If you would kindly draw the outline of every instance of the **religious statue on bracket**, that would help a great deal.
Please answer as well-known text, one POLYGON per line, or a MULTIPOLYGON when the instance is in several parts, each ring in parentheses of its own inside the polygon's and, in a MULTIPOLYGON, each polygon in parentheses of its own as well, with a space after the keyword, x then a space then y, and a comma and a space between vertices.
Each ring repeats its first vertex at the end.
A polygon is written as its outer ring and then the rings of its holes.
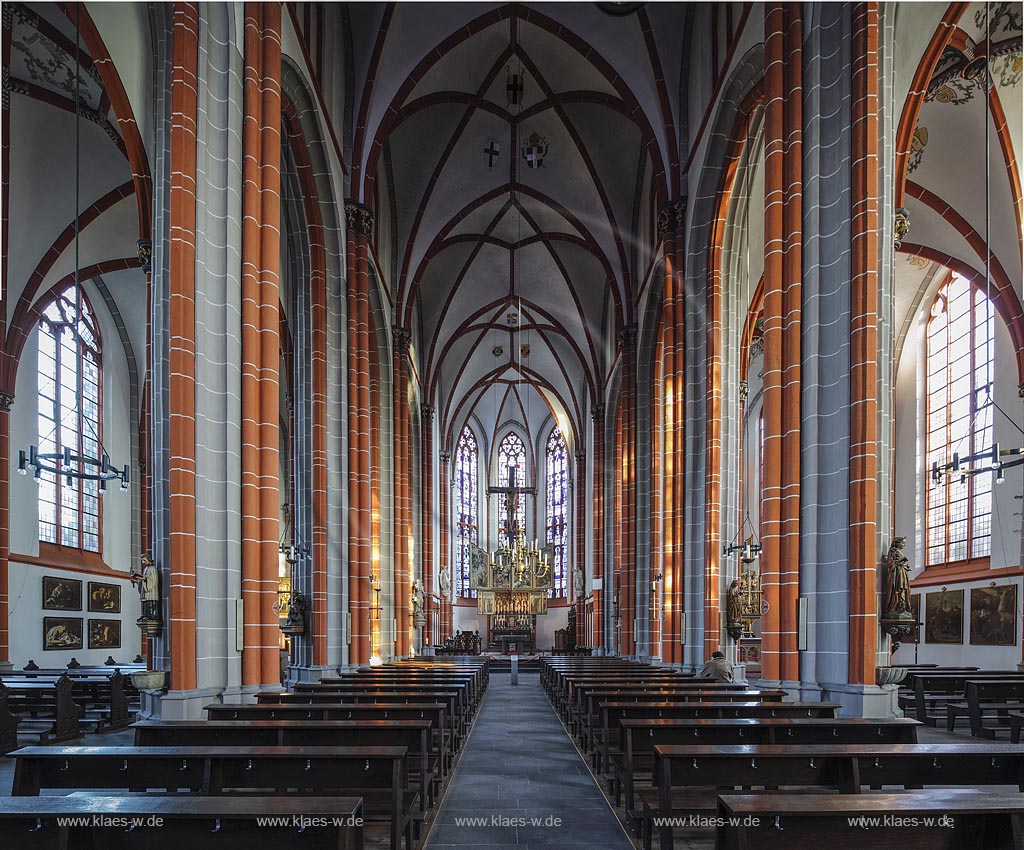
POLYGON ((141 603, 141 615, 136 622, 140 629, 153 638, 161 632, 162 622, 160 614, 160 574, 155 562, 148 553, 141 557, 142 572, 130 571, 129 579, 139 592, 141 603))
POLYGON ((421 584, 418 579, 414 579, 412 584, 411 593, 411 609, 414 628, 422 628, 425 623, 424 602, 424 592, 421 584))
POLYGON ((449 598, 451 591, 451 576, 448 568, 443 568, 439 574, 440 593, 443 598, 449 598))
POLYGON ((574 595, 577 600, 583 600, 585 593, 585 579, 584 572, 580 567, 576 567, 573 573, 573 577, 574 595))
POLYGON ((304 634, 307 628, 308 608, 305 596, 301 591, 291 591, 287 605, 287 614, 280 627, 286 634, 295 635, 304 634))
POLYGON ((891 636, 893 652, 900 647, 902 639, 911 635, 918 625, 911 609, 909 580, 910 570, 909 560, 903 552, 907 538, 900 536, 893 540, 886 556, 885 594, 881 622, 882 630, 891 636))

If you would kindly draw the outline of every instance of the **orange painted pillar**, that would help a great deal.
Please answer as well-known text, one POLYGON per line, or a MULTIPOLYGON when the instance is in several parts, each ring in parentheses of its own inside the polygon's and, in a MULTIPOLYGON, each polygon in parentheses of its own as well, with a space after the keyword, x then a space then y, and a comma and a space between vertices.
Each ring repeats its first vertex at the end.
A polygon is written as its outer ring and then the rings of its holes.
POLYGON ((412 622, 410 614, 412 580, 410 542, 412 532, 411 459, 409 387, 409 351, 411 336, 407 329, 396 327, 392 330, 393 337, 394 497, 394 561, 396 637, 396 655, 407 658, 412 652, 412 622))
POLYGON ((868 685, 875 682, 875 657, 878 639, 877 584, 878 545, 877 538, 877 494, 878 294, 879 254, 878 234, 879 182, 878 117, 879 96, 878 3, 855 3, 853 10, 852 141, 852 170, 851 355, 850 538, 849 617, 850 627, 849 682, 868 685))
MULTIPOLYGON (((449 558, 451 529, 449 505, 451 484, 451 474, 450 469, 451 451, 442 450, 437 454, 440 463, 439 476, 439 561, 440 569, 452 571, 449 558)), ((453 636, 453 600, 458 591, 458 577, 454 577, 451 582, 451 590, 448 597, 442 601, 443 608, 442 623, 440 637, 445 640, 453 636)))
POLYGON ((782 554, 781 536, 782 440, 783 427, 782 406, 783 224, 784 186, 783 167, 785 78, 784 69, 785 4, 773 3, 765 6, 765 200, 764 261, 765 301, 763 391, 764 453, 761 486, 761 537, 763 549, 760 560, 763 590, 767 609, 761 621, 762 645, 762 679, 780 681, 782 674, 781 662, 780 569, 782 554))
POLYGON ((272 608, 277 599, 279 522, 279 362, 281 101, 280 4, 247 3, 245 7, 244 42, 243 129, 242 256, 242 590, 244 626, 242 685, 277 683, 280 677, 278 620, 272 608))
POLYGON ((582 593, 576 594, 575 574, 577 570, 585 576, 585 546, 586 500, 586 452, 578 448, 574 454, 576 468, 573 489, 575 510, 574 559, 574 574, 567 582, 570 602, 575 605, 576 617, 576 628, 573 638, 577 646, 583 646, 588 640, 585 630, 583 601, 585 597, 585 585, 582 593))
POLYGON ((633 656, 636 652, 636 390, 636 328, 631 326, 620 330, 617 340, 621 354, 620 410, 622 415, 619 452, 620 463, 616 472, 621 481, 620 519, 622 532, 619 559, 621 566, 620 599, 620 653, 633 656))
POLYGON ((424 590, 426 622, 423 631, 423 646, 431 645, 435 640, 437 630, 438 614, 434 591, 435 580, 433 552, 433 435, 434 407, 423 403, 420 408, 421 444, 421 467, 420 471, 421 491, 421 508, 420 525, 421 533, 422 571, 424 590))
POLYGON ((593 471, 593 524, 594 534, 593 549, 594 567, 593 571, 595 579, 602 585, 593 589, 592 648, 608 648, 604 636, 603 600, 605 593, 611 592, 613 588, 605 588, 604 533, 604 425, 605 403, 599 402, 592 405, 591 412, 593 423, 594 460, 593 471))
POLYGON ((196 688, 196 538, 195 399, 195 283, 198 31, 198 6, 192 3, 175 3, 173 12, 170 155, 170 210, 169 389, 170 521, 169 525, 170 619, 168 626, 171 690, 187 690, 196 688))
POLYGON ((802 150, 802 6, 788 2, 785 6, 785 78, 783 170, 784 200, 783 212, 782 303, 783 330, 782 353, 782 463, 781 473, 779 593, 780 617, 780 676, 783 681, 799 681, 798 606, 800 580, 801 428, 802 276, 803 167, 802 150))
POLYGON ((359 203, 347 201, 345 205, 347 235, 347 300, 348 318, 349 522, 349 664, 367 664, 370 656, 370 625, 371 527, 370 388, 368 239, 372 236, 373 212, 359 203))

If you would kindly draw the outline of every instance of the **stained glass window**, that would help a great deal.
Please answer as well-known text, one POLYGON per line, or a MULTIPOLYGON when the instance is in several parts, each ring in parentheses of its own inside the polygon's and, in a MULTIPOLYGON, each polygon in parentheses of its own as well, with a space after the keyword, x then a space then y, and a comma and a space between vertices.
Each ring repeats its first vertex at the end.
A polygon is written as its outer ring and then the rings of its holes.
POLYGON ((477 591, 469 589, 470 565, 469 546, 478 544, 478 444, 469 426, 463 428, 456 447, 454 470, 454 501, 456 521, 455 564, 459 595, 463 597, 474 597, 477 591))
POLYGON ((553 590, 550 595, 557 597, 567 597, 568 559, 569 549, 568 544, 569 488, 567 446, 559 428, 555 427, 552 431, 546 445, 546 510, 547 526, 546 542, 554 544, 553 581, 553 590))
MULTIPOLYGON (((38 445, 40 453, 62 453, 66 446, 74 454, 97 458, 100 453, 100 340, 95 318, 83 295, 80 300, 74 285, 69 285, 44 309, 40 318, 38 340, 38 445)), ((96 552, 100 550, 100 504, 98 482, 73 479, 71 484, 45 473, 39 480, 39 539, 44 542, 96 552)))
POLYGON ((928 476, 927 565, 950 563, 990 555, 993 475, 957 477, 949 476, 934 484, 929 476, 933 463, 946 464, 955 452, 964 457, 990 448, 993 442, 994 308, 985 293, 955 272, 939 291, 932 306, 926 334, 927 449, 926 472, 928 476))
MULTIPOLYGON (((527 469, 525 444, 516 432, 509 432, 500 443, 498 451, 498 479, 500 487, 508 487, 510 480, 510 470, 514 468, 515 487, 526 486, 527 469)), ((499 493, 498 498, 497 513, 500 545, 504 545, 507 540, 507 494, 499 493)), ((516 507, 515 522, 518 529, 526 530, 526 512, 525 497, 519 493, 516 507)))

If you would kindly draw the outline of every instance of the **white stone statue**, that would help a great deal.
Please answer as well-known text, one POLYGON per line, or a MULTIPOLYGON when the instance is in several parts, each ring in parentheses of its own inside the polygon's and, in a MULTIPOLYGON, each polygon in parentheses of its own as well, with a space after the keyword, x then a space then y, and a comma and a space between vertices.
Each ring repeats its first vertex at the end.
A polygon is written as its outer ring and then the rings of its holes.
POLYGON ((133 585, 137 587, 142 603, 142 615, 143 619, 159 620, 160 588, 160 574, 155 562, 150 555, 146 554, 140 559, 144 570, 140 573, 131 572, 129 578, 133 585))
POLYGON ((439 578, 440 589, 441 595, 445 598, 449 598, 451 591, 451 578, 450 571, 448 568, 444 568, 440 571, 439 578))
POLYGON ((411 592, 411 607, 414 624, 424 619, 424 591, 418 579, 413 581, 411 592))
POLYGON ((577 599, 582 599, 585 594, 585 578, 583 570, 578 567, 573 570, 573 576, 574 594, 577 599))

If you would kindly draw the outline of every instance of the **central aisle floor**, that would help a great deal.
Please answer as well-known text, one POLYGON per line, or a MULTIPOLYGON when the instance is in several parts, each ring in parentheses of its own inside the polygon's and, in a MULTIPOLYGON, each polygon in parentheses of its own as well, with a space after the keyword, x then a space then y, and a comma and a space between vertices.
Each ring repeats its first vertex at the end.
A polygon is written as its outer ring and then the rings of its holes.
POLYGON ((519 674, 519 686, 511 686, 509 674, 492 673, 488 690, 473 729, 426 842, 424 850, 481 847, 487 850, 553 848, 581 846, 603 850, 632 850, 632 844, 559 721, 540 687, 538 674, 519 674))

